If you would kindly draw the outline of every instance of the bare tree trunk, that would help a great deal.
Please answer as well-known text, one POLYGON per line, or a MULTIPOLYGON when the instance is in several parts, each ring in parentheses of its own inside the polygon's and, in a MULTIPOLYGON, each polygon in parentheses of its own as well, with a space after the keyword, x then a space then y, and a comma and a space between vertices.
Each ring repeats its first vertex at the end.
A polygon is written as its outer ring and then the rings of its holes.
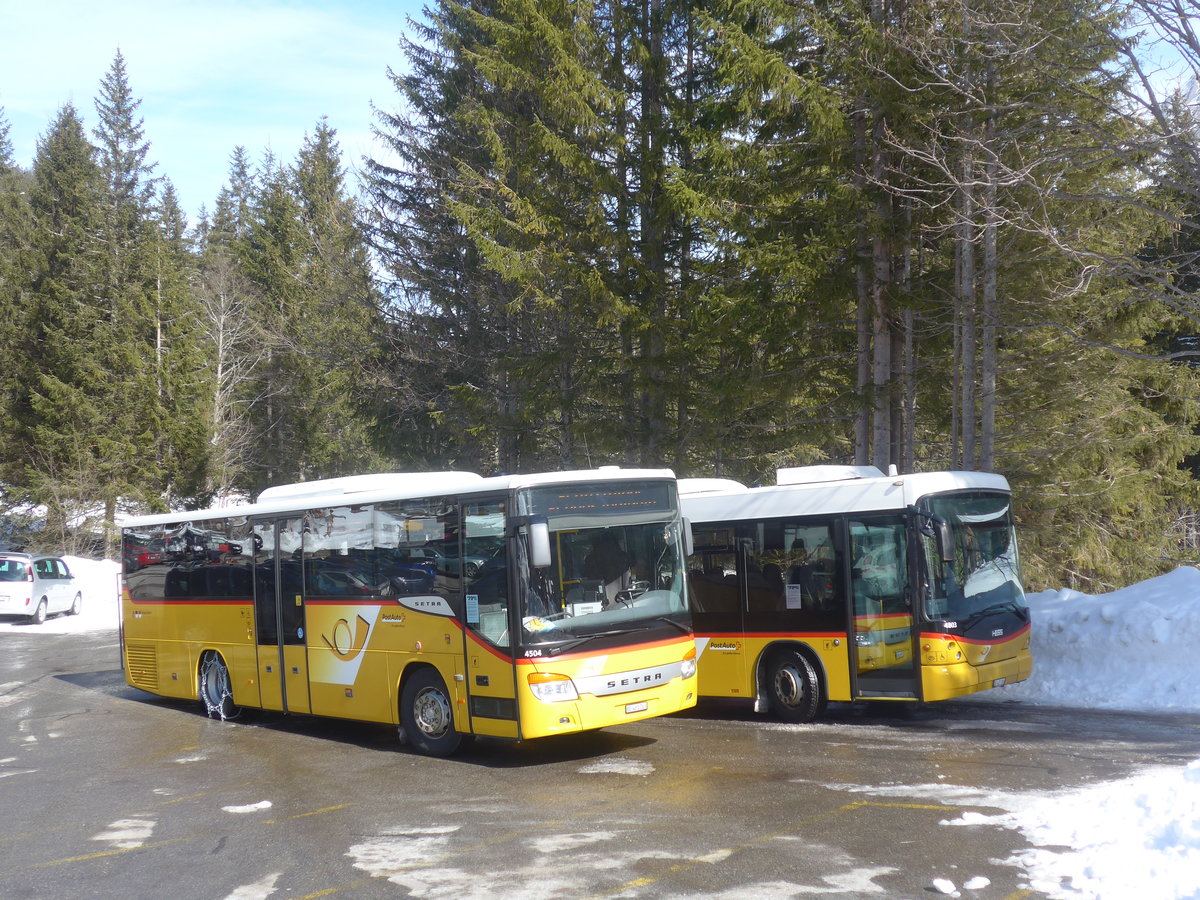
POLYGON ((643 0, 648 56, 642 68, 642 171, 640 187, 642 194, 641 222, 643 261, 650 279, 643 296, 648 322, 640 342, 643 365, 641 399, 641 449, 639 462, 643 465, 661 464, 663 460, 663 438, 666 433, 665 374, 663 366, 665 343, 663 332, 666 317, 668 200, 664 183, 663 85, 665 77, 662 0, 643 0))
MULTIPOLYGON (((998 209, 996 163, 990 158, 985 167, 983 252, 982 299, 981 426, 981 439, 979 468, 985 471, 993 471, 995 464, 995 436, 997 393, 997 317, 998 301, 997 294, 998 264, 997 255, 998 209)), ((989 116, 987 127, 987 146, 994 152, 995 116, 989 116)))
POLYGON ((856 333, 857 365, 856 386, 859 400, 855 420, 855 465, 869 465, 871 458, 870 428, 871 379, 871 314, 869 251, 860 247, 856 278, 857 297, 856 312, 856 333))
MULTIPOLYGON (((914 404, 913 396, 912 329, 913 317, 911 307, 906 304, 893 332, 893 380, 895 395, 892 405, 892 444, 891 461, 896 463, 903 471, 913 471, 912 420, 910 412, 914 404)), ((912 285, 912 207, 906 200, 901 199, 903 206, 903 228, 899 262, 900 268, 897 281, 904 297, 910 297, 912 285)))
MULTIPOLYGON (((885 471, 890 463, 891 439, 891 419, 890 408, 893 401, 891 388, 892 366, 892 340, 891 313, 887 289, 891 280, 891 260, 890 247, 883 234, 877 232, 872 239, 873 273, 870 293, 871 301, 873 413, 872 418, 872 464, 885 471)), ((880 223, 888 222, 888 198, 882 197, 877 205, 880 223)), ((878 177, 882 175, 882 153, 876 151, 873 165, 878 177)))
POLYGON ((963 468, 970 469, 975 466, 976 448, 976 330, 975 285, 976 274, 975 255, 974 199, 972 186, 973 162, 971 154, 966 152, 962 164, 962 180, 959 187, 960 201, 960 217, 958 243, 960 258, 957 304, 959 309, 961 369, 959 394, 958 398, 963 468))
MULTIPOLYGON (((857 362, 856 383, 858 402, 855 418, 855 465, 868 465, 871 458, 869 405, 871 373, 870 291, 871 275, 869 266, 871 249, 865 224, 859 226, 856 271, 856 340, 857 362)), ((855 117, 855 143, 856 171, 865 172, 866 142, 866 129, 865 114, 861 110, 855 117)))

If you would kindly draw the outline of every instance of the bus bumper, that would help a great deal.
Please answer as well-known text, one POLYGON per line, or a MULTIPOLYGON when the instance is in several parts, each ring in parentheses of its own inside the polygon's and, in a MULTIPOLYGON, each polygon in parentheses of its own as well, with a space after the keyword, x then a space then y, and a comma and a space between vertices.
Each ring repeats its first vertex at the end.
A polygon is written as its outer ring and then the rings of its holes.
POLYGON ((1027 649, 1011 658, 979 665, 972 665, 967 662, 939 665, 922 665, 923 699, 929 702, 970 695, 974 693, 1024 681, 1030 677, 1033 666, 1032 655, 1027 649))

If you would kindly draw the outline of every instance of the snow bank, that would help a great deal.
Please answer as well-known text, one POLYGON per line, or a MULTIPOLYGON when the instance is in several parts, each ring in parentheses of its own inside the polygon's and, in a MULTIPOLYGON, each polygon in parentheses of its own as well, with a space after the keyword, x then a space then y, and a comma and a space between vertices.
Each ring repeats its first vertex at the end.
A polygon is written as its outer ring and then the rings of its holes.
POLYGON ((1033 671, 1030 680, 972 697, 983 702, 1016 700, 1027 704, 1101 709, 1200 712, 1200 580, 1200 569, 1186 565, 1168 574, 1106 594, 1088 595, 1067 589, 1031 594, 1033 671))

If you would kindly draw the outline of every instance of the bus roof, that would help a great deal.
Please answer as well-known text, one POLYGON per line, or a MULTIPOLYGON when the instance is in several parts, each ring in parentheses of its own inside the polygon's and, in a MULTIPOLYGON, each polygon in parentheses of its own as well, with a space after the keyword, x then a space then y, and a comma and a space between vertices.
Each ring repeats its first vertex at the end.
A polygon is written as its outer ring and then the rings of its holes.
POLYGON ((973 489, 1009 492, 1008 480, 998 474, 964 471, 949 471, 888 476, 873 467, 807 467, 813 469, 830 469, 834 479, 808 478, 797 469, 778 470, 776 486, 745 487, 737 482, 724 479, 679 479, 679 488, 684 515, 693 523, 718 522, 816 515, 844 512, 872 512, 904 509, 930 494, 973 489))
POLYGON ((548 485, 630 480, 676 480, 671 469, 627 469, 608 465, 598 469, 485 477, 469 472, 393 473, 352 476, 270 487, 264 490, 253 503, 223 507, 130 517, 121 524, 123 528, 240 516, 264 516, 348 503, 361 504, 451 495, 493 493, 548 485))

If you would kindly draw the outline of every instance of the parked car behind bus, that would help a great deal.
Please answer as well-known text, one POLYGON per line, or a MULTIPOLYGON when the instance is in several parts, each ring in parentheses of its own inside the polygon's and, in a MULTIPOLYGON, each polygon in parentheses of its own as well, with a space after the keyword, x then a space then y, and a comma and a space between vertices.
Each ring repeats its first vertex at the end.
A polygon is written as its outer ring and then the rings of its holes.
POLYGON ((55 556, 36 556, 22 553, 0 552, 0 615, 26 617, 31 624, 42 624, 48 615, 63 613, 74 615, 81 611, 82 595, 65 560, 55 556))

